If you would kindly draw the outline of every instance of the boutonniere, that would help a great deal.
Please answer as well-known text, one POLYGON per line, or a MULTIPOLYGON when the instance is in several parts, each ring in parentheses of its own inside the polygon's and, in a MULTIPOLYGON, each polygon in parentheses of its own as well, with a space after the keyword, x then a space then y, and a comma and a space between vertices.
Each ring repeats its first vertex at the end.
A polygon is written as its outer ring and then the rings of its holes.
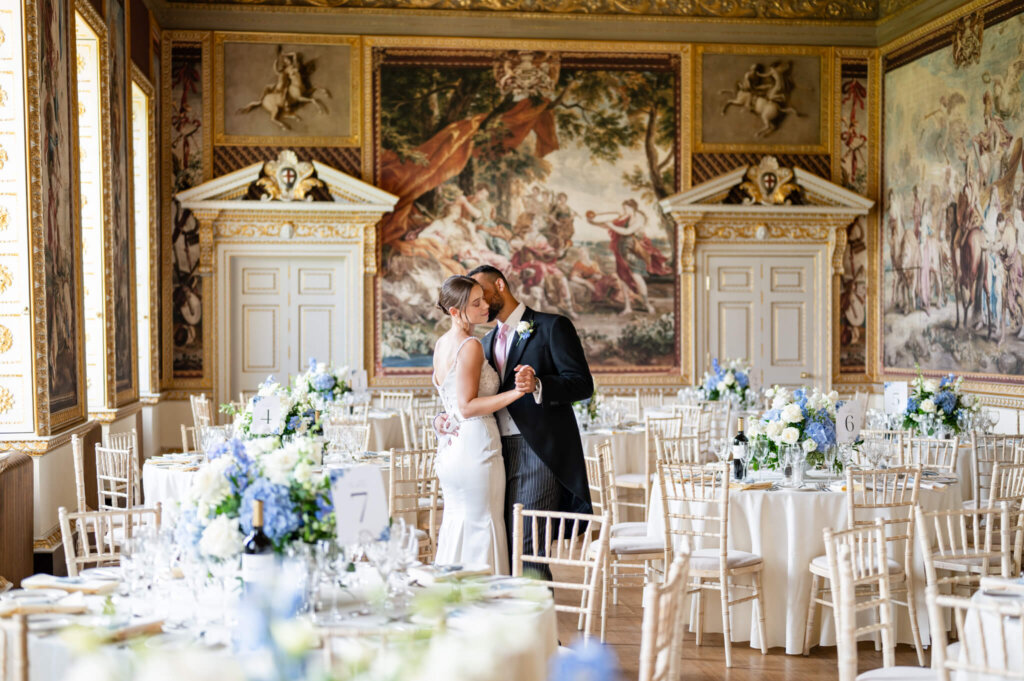
POLYGON ((516 328, 516 332, 519 336, 521 341, 527 340, 533 333, 535 326, 534 321, 527 321, 520 321, 516 328))

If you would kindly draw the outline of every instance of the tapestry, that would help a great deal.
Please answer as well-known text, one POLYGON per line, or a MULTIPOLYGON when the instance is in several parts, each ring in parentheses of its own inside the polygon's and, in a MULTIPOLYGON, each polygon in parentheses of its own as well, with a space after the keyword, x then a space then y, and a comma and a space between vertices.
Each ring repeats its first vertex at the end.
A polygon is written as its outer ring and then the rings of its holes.
POLYGON ((110 0, 107 4, 107 20, 110 50, 109 104, 111 155, 111 205, 108 214, 112 254, 116 265, 113 269, 114 318, 113 323, 115 392, 118 405, 128 400, 120 399, 126 394, 134 398, 136 390, 135 370, 136 362, 132 332, 135 325, 133 299, 134 281, 132 263, 131 157, 129 143, 130 130, 129 126, 130 104, 128 81, 128 60, 125 30, 125 9, 119 0, 110 0))
MULTIPOLYGON (((847 229, 847 245, 844 257, 840 293, 840 336, 839 369, 845 373, 864 373, 867 369, 867 276, 868 258, 866 217, 857 218, 847 229)), ((845 187, 862 195, 868 194, 868 124, 866 64, 852 64, 850 69, 844 64, 840 88, 839 149, 840 183, 845 187)))
MULTIPOLYGON (((78 304, 80 279, 78 241, 78 217, 75 202, 78 160, 73 143, 73 127, 76 119, 72 110, 72 96, 76 88, 71 60, 71 49, 74 39, 70 0, 54 0, 38 4, 38 20, 39 134, 42 171, 39 178, 42 213, 45 281, 45 305, 47 321, 47 350, 49 413, 78 412, 81 398, 81 354, 78 304)), ((58 425, 63 419, 51 417, 51 427, 58 425)))
POLYGON ((983 21, 968 16, 954 27, 952 44, 910 61, 904 60, 885 74, 883 190, 884 196, 881 303, 884 317, 884 368, 940 370, 978 374, 995 381, 1019 381, 1024 372, 1024 193, 1021 188, 1023 129, 1021 83, 1024 72, 1024 16, 1018 15, 982 29, 983 21))
MULTIPOLYGON (((203 377, 203 283, 198 273, 200 255, 198 222, 190 211, 182 208, 177 201, 172 201, 171 263, 172 339, 171 355, 172 379, 193 379, 203 377)), ((171 53, 170 121, 171 185, 172 195, 202 183, 204 179, 202 158, 204 129, 202 93, 202 47, 198 44, 174 44, 171 53)))
POLYGON ((394 211, 381 220, 382 268, 378 286, 377 375, 429 374, 434 340, 449 327, 436 303, 443 280, 485 263, 505 273, 516 296, 534 310, 566 315, 575 323, 592 369, 599 372, 654 372, 678 375, 678 284, 675 274, 674 224, 657 203, 678 190, 679 56, 672 54, 642 54, 476 50, 467 53, 374 47, 374 89, 380 94, 373 112, 375 184, 400 197, 394 211))

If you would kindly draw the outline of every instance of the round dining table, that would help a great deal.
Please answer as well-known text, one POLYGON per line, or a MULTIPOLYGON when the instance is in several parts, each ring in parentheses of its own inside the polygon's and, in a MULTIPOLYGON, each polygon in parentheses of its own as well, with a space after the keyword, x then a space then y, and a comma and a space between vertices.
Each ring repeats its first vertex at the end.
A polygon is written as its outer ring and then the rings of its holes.
MULTIPOLYGON (((847 494, 837 484, 825 492, 812 485, 797 489, 751 489, 730 491, 728 541, 730 548, 760 555, 764 562, 762 577, 765 611, 767 647, 784 647, 788 654, 802 654, 811 581, 809 566, 813 559, 825 554, 823 529, 847 527, 847 494)), ((959 484, 942 485, 923 482, 918 502, 925 511, 961 508, 962 500, 959 484)), ((760 641, 751 603, 732 608, 732 635, 734 641, 749 641, 752 647, 760 648, 760 641)), ((918 620, 924 646, 930 641, 925 594, 924 560, 915 544, 913 570, 918 620)), ((664 506, 660 486, 655 484, 652 491, 648 521, 648 536, 665 538, 664 506)), ((831 608, 816 618, 817 630, 813 635, 812 645, 835 646, 834 625, 831 608)), ((716 602, 717 594, 711 594, 711 603, 706 609, 704 631, 722 632, 721 614, 716 602)), ((913 643, 906 607, 896 607, 897 641, 913 643)), ((902 561, 904 547, 893 545, 891 557, 902 561)), ((675 535, 673 544, 680 550, 682 537, 675 535)), ((715 548, 718 543, 705 543, 695 548, 715 548)), ((694 626, 695 610, 691 608, 690 627, 694 626)), ((750 579, 739 578, 737 584, 750 584, 750 579)), ((671 508, 672 513, 684 513, 683 509, 671 508)))

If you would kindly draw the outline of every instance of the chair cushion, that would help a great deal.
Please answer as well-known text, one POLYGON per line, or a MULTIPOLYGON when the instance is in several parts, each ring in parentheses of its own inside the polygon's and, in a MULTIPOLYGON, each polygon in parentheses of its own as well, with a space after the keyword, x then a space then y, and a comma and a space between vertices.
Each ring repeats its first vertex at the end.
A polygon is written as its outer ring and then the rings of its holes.
MULTIPOLYGON (((715 571, 719 569, 720 555, 719 549, 702 549, 690 553, 690 571, 715 571)), ((756 564, 763 560, 759 555, 737 550, 729 550, 727 554, 727 569, 735 569, 756 564)))
POLYGON ((617 474, 615 477, 616 486, 621 487, 642 489, 645 488, 645 475, 642 473, 625 473, 623 474, 617 474))
POLYGON ((623 555, 649 553, 662 552, 665 546, 663 538, 642 536, 620 536, 610 538, 609 543, 610 550, 614 553, 623 555))
POLYGON ((897 666, 898 667, 881 668, 868 671, 858 675, 855 681, 937 681, 939 678, 937 672, 929 668, 919 667, 897 666))
POLYGON ((621 522, 611 526, 611 537, 638 537, 647 535, 647 522, 621 522))
MULTIPOLYGON (((812 569, 816 574, 820 574, 824 576, 830 576, 830 570, 826 556, 822 555, 813 559, 811 563, 812 569)), ((887 562, 890 574, 898 573, 903 570, 903 565, 894 559, 888 558, 887 562)))

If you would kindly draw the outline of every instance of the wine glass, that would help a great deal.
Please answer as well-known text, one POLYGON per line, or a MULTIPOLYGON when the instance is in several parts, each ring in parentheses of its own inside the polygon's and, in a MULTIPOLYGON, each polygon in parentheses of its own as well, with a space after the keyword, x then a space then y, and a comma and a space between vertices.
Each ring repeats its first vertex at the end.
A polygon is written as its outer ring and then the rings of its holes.
POLYGON ((781 455, 785 482, 785 486, 790 487, 798 487, 802 485, 803 481, 803 464, 804 454, 802 448, 798 445, 784 445, 781 455))
POLYGON ((835 445, 831 445, 826 447, 823 453, 828 476, 828 484, 831 485, 833 480, 833 471, 838 453, 838 447, 835 445))

